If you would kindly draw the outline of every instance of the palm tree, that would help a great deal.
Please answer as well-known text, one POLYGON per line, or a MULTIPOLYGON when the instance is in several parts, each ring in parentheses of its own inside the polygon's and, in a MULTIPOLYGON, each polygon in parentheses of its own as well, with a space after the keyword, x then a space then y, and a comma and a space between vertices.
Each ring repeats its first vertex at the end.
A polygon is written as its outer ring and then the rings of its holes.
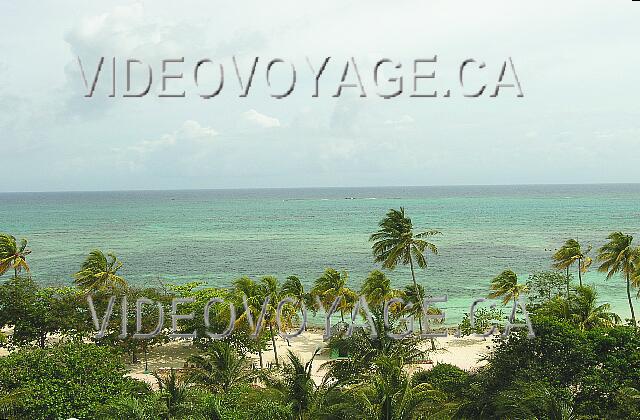
MULTIPOLYGON (((572 420, 577 418, 573 412, 573 400, 565 401, 558 398, 557 391, 553 390, 548 384, 540 381, 516 379, 511 385, 496 393, 492 401, 495 418, 506 419, 537 419, 544 418, 552 420, 572 420)), ((457 413, 456 418, 481 418, 488 417, 482 413, 462 412, 457 413)))
POLYGON ((371 306, 379 306, 383 305, 385 301, 399 295, 400 291, 394 290, 391 286, 390 279, 382 272, 378 270, 373 270, 364 281, 361 287, 361 295, 363 295, 371 306))
POLYGON ((289 404, 293 407, 294 417, 297 419, 307 418, 307 415, 313 408, 315 401, 319 396, 319 388, 315 383, 312 374, 313 361, 320 349, 315 351, 310 360, 305 363, 289 349, 288 354, 289 363, 285 364, 282 371, 282 376, 277 378, 271 378, 270 386, 283 394, 285 402, 289 404))
POLYGON ((0 415, 4 418, 10 419, 14 418, 18 418, 18 414, 23 403, 24 399, 28 398, 31 390, 27 388, 18 388, 11 391, 3 391, 0 395, 0 415))
MULTIPOLYGON (((244 276, 234 281, 233 285, 236 292, 239 296, 244 296, 246 299, 247 307, 240 316, 236 319, 236 325, 248 322, 248 318, 252 314, 260 314, 263 302, 263 298, 256 282, 251 278, 244 276)), ((264 366, 262 352, 263 350, 261 346, 258 346, 257 350, 259 358, 259 363, 261 368, 264 366)), ((255 325, 256 330, 262 326, 255 325)))
POLYGON ((569 301, 569 310, 572 321, 582 330, 598 327, 610 327, 619 322, 619 316, 610 311, 610 305, 607 303, 601 305, 597 305, 597 292, 591 287, 580 287, 576 290, 576 294, 569 301))
POLYGON ((502 302, 505 306, 511 301, 517 301, 520 295, 528 290, 526 285, 518 283, 517 274, 510 270, 505 270, 491 281, 491 288, 492 292, 487 296, 491 299, 502 297, 502 302))
MULTIPOLYGON (((279 302, 285 297, 279 285, 277 278, 272 276, 264 276, 258 284, 253 280, 247 277, 242 277, 234 282, 235 290, 246 297, 249 310, 252 314, 260 314, 267 297, 270 299, 266 306, 265 314, 262 325, 254 325, 257 332, 264 324, 269 328, 270 338, 272 343, 276 365, 280 365, 275 340, 276 333, 273 328, 277 326, 276 312, 279 302)), ((295 317, 295 311, 292 305, 284 305, 281 311, 281 321, 283 328, 290 326, 293 318, 295 317)), ((249 314, 246 309, 237 319, 236 324, 247 321, 249 314)), ((258 349, 261 368, 263 366, 262 355, 262 350, 258 349)))
MULTIPOLYGON (((423 239, 440 234, 438 230, 428 230, 414 235, 411 219, 405 216, 404 208, 400 206, 400 210, 390 209, 385 218, 380 221, 378 232, 371 235, 369 240, 374 242, 372 248, 375 262, 381 262, 383 267, 392 270, 400 263, 410 266, 414 288, 418 291, 414 268, 414 259, 419 268, 427 268, 426 252, 429 251, 436 255, 438 251, 436 245, 423 239)), ((421 333, 423 332, 420 316, 418 319, 421 333)), ((424 297, 420 295, 420 302, 424 297)))
POLYGON ((26 256, 30 254, 31 250, 27 249, 27 239, 21 239, 19 247, 15 237, 5 233, 0 233, 0 276, 4 274, 10 268, 14 268, 14 274, 16 278, 21 270, 23 269, 27 272, 31 271, 26 261, 26 256))
POLYGON ((330 306, 336 298, 341 297, 341 299, 338 307, 340 311, 342 321, 344 321, 344 312, 349 310, 356 299, 356 293, 347 287, 348 275, 346 271, 339 272, 332 268, 326 268, 322 276, 315 280, 311 294, 319 297, 324 306, 330 306))
MULTIPOLYGON (((406 313, 414 318, 420 319, 425 315, 423 305, 423 301, 421 300, 421 296, 425 296, 425 292, 422 285, 418 285, 417 289, 412 285, 408 285, 401 291, 399 291, 399 295, 404 299, 407 304, 412 304, 411 308, 406 310, 406 313)), ((426 315, 438 315, 442 314, 442 310, 434 306, 427 306, 426 315)), ((436 351, 435 339, 431 336, 430 341, 432 350, 436 351)), ((442 323, 444 321, 440 320, 436 322, 442 323)))
POLYGON ((76 284, 87 292, 93 292, 116 289, 127 289, 127 281, 116 273, 123 265, 112 252, 105 255, 101 250, 92 250, 83 263, 80 270, 74 275, 76 284))
POLYGON ((628 303, 630 308, 633 326, 637 328, 635 313, 631 297, 631 277, 636 271, 635 263, 640 255, 640 249, 632 247, 633 236, 626 235, 621 232, 613 232, 606 238, 610 241, 598 249, 598 259, 601 263, 598 269, 598 271, 607 273, 607 279, 609 279, 618 273, 623 273, 626 279, 628 303))
POLYGON ((553 258, 556 262, 553 266, 558 269, 567 269, 567 277, 568 279, 569 268, 574 262, 578 262, 579 285, 582 287, 582 273, 587 271, 592 262, 592 260, 587 255, 591 249, 589 246, 586 250, 583 250, 579 242, 574 239, 568 239, 565 243, 553 256, 553 258))
POLYGON ((598 298, 595 289, 589 286, 577 287, 576 292, 568 299, 558 296, 544 303, 537 309, 537 313, 554 317, 559 319, 563 319, 573 324, 582 331, 600 327, 611 327, 620 322, 620 317, 615 313, 610 311, 610 304, 597 305, 598 298))
POLYGON ((179 376, 175 368, 171 368, 169 374, 165 376, 155 373, 152 374, 156 378, 159 389, 160 398, 166 406, 166 412, 164 418, 171 419, 192 413, 194 409, 192 398, 191 380, 189 376, 183 377, 179 376))
MULTIPOLYGON (((263 299, 263 303, 268 296, 269 300, 266 308, 265 321, 269 329, 270 334, 273 347, 276 365, 279 365, 279 361, 275 339, 276 334, 274 331, 274 325, 277 329, 276 311, 280 301, 284 298, 279 285, 277 278, 273 276, 266 276, 261 279, 259 286, 259 292, 263 299)), ((283 327, 289 326, 294 315, 294 313, 290 305, 286 305, 282 308, 280 316, 283 327)))
POLYGON ((166 415, 166 407, 162 407, 163 403, 160 399, 159 395, 155 393, 151 393, 145 397, 136 397, 129 395, 114 399, 104 406, 99 409, 97 418, 106 419, 121 418, 125 418, 129 420, 154 420, 166 415))
POLYGON ((240 355, 229 343, 218 341, 212 343, 207 349, 206 354, 193 355, 187 360, 195 365, 196 371, 191 379, 215 391, 221 391, 226 393, 231 387, 242 384, 251 383, 256 377, 256 373, 253 369, 250 361, 244 355, 240 355))
POLYGON ((387 332, 396 332, 400 325, 394 320, 390 320, 390 325, 386 324, 382 315, 373 311, 372 318, 378 335, 373 336, 364 328, 355 329, 350 337, 343 334, 337 334, 332 337, 328 344, 329 349, 348 354, 349 357, 329 360, 321 366, 326 372, 324 379, 325 383, 363 381, 367 381, 371 374, 376 368, 379 358, 387 358, 393 360, 401 366, 418 363, 427 357, 427 353, 420 348, 419 340, 409 335, 403 339, 396 339, 389 336, 387 332))
POLYGON ((295 306, 297 310, 300 310, 303 304, 308 308, 313 306, 313 301, 310 293, 305 292, 304 287, 300 279, 297 276, 293 275, 288 277, 287 277, 286 281, 282 284, 281 293, 283 297, 290 297, 297 301, 296 302, 295 306))
POLYGON ((345 399, 337 404, 327 407, 326 411, 333 414, 334 418, 359 418, 387 420, 407 420, 419 418, 428 414, 425 418, 442 418, 443 411, 450 411, 445 408, 446 395, 442 392, 434 389, 430 384, 422 383, 413 385, 411 379, 403 370, 402 362, 395 358, 384 356, 376 358, 373 370, 366 378, 348 382, 343 385, 345 399))

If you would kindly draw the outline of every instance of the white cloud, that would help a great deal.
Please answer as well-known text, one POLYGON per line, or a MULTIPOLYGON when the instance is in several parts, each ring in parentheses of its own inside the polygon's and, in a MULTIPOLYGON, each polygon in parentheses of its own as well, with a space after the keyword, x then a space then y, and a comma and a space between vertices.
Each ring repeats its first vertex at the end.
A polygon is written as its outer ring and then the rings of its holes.
POLYGON ((253 109, 248 110, 243 115, 246 120, 255 125, 266 128, 280 127, 281 125, 279 119, 262 114, 253 109))
POLYGON ((204 144, 209 144, 213 143, 214 139, 218 134, 213 128, 201 126, 198 122, 192 120, 188 120, 183 123, 181 128, 171 133, 163 135, 160 139, 154 140, 145 140, 129 148, 129 150, 136 151, 142 154, 145 154, 176 145, 184 146, 189 143, 204 144))
MULTIPOLYGON (((376 0, 367 7, 346 6, 336 15, 337 0, 305 9, 292 2, 275 12, 267 2, 227 4, 224 8, 199 0, 190 7, 166 0, 142 1, 115 6, 94 2, 78 2, 71 10, 51 1, 40 2, 38 15, 18 1, 5 11, 5 31, 14 35, 0 42, 4 54, 0 66, 0 146, 16 152, 6 163, 8 172, 21 173, 20 189, 160 188, 313 185, 370 185, 377 182, 388 183, 622 182, 640 178, 640 167, 636 163, 639 148, 637 100, 629 86, 640 85, 640 57, 630 54, 640 33, 631 3, 611 4, 603 14, 601 1, 585 0, 577 10, 571 2, 558 4, 549 0, 527 6, 506 1, 465 2, 464 10, 450 2, 409 2, 400 8, 376 0), (225 63, 225 86, 220 96, 207 101, 194 97, 171 100, 150 96, 140 99, 109 98, 110 67, 105 64, 95 98, 87 99, 76 59, 79 54, 91 74, 100 56, 117 56, 117 88, 121 94, 125 82, 122 64, 126 58, 137 58, 153 67, 154 88, 158 87, 161 58, 185 57, 184 86, 191 93, 193 68, 188 64, 205 57, 225 63), (504 57, 512 56, 526 97, 462 98, 458 86, 458 65, 466 57, 486 61, 487 69, 476 73, 478 83, 494 84, 504 57), (273 56, 295 61, 299 85, 290 97, 278 101, 270 97, 264 67, 273 56), (382 56, 401 63, 405 94, 387 101, 377 97, 371 66, 382 56), (423 88, 452 88, 451 98, 412 98, 412 59, 437 55, 436 80, 419 82, 423 88), (355 56, 368 96, 360 99, 356 93, 333 99, 346 57, 355 56), (238 98, 238 81, 229 55, 236 55, 243 64, 260 55, 251 97, 238 98), (315 82, 304 58, 308 56, 316 67, 326 55, 333 57, 319 83, 320 98, 311 98, 315 82), (106 178, 114 161, 96 157, 95 150, 107 147, 118 152, 114 158, 127 169, 106 178), (387 26, 383 37, 379 33, 380 21, 387 26), (424 26, 424 15, 432 17, 429 25, 424 26), (599 26, 606 37, 592 30, 599 26)), ((15 188, 0 181, 0 190, 15 188)))

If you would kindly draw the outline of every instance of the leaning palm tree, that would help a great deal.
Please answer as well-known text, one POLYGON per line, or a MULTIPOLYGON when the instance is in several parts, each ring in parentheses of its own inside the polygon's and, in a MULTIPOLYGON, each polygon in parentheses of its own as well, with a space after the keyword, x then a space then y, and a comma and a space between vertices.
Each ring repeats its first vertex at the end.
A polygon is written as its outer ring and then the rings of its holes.
POLYGON ((512 301, 517 301, 521 294, 528 290, 526 285, 518 283, 517 274, 510 270, 505 270, 491 281, 491 288, 492 292, 487 296, 491 299, 502 297, 502 303, 505 305, 512 301))
POLYGON ((613 232, 606 238, 610 241, 598 249, 598 259, 601 263, 598 269, 598 271, 607 273, 607 279, 609 279, 618 273, 624 274, 626 278, 626 287, 629 306, 630 308, 633 326, 637 327, 634 308, 632 303, 631 294, 631 289, 632 277, 636 270, 635 263, 640 256, 640 249, 632 247, 633 237, 620 232, 613 232))
POLYGON ((576 261, 578 264, 579 286, 582 287, 582 273, 587 271, 592 261, 587 255, 591 249, 589 246, 586 250, 583 250, 580 243, 574 239, 568 239, 560 249, 553 255, 553 259, 555 260, 554 267, 558 269, 566 269, 567 273, 567 279, 569 276, 569 269, 576 261))
POLYGON ((76 284, 87 292, 93 292, 117 289, 127 289, 127 281, 116 273, 123 265, 112 252, 105 255, 101 250, 92 250, 83 263, 80 270, 74 275, 76 284))
POLYGON ((0 276, 2 275, 11 268, 13 268, 16 279, 23 268, 28 273, 30 270, 29 266, 26 261, 26 256, 32 252, 27 248, 27 239, 21 239, 19 246, 15 237, 5 233, 0 233, 0 276))
MULTIPOLYGON (((423 239, 442 233, 436 230, 429 230, 414 234, 411 219, 405 216, 404 208, 400 206, 400 210, 390 209, 385 218, 380 221, 378 231, 370 236, 370 241, 374 242, 372 248, 375 261, 382 263, 383 268, 393 270, 399 262, 404 265, 409 265, 411 270, 413 285, 418 291, 414 268, 414 262, 422 269, 427 268, 427 250, 436 255, 438 251, 436 245, 423 239)), ((422 334, 422 325, 421 318, 418 318, 420 329, 422 334)), ((421 294, 420 298, 421 302, 423 298, 421 294)))
POLYGON ((356 299, 356 293, 347 287, 348 275, 346 271, 339 272, 332 268, 326 268, 322 276, 315 280, 311 294, 318 297, 324 306, 331 306, 335 299, 341 297, 338 307, 340 311, 342 321, 344 321, 344 312, 349 310, 356 299))

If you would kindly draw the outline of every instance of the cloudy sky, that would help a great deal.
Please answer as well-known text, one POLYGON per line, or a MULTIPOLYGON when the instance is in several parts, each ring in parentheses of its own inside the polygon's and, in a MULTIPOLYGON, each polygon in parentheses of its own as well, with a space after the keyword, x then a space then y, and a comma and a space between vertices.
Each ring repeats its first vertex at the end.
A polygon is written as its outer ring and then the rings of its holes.
MULTIPOLYGON (((345 2, 326 1, 303 7, 300 2, 172 2, 0 1, 0 147, 4 172, 0 180, 0 191, 32 191, 335 186, 640 182, 640 53, 640 1, 466 1, 345 2), (154 79, 147 97, 125 99, 126 59, 138 59, 151 66, 154 79), (435 80, 421 80, 423 90, 439 90, 437 98, 411 97, 413 61, 437 55, 437 64, 423 66, 424 72, 436 71, 435 80), (197 95, 218 82, 211 65, 197 87, 192 79, 196 61, 207 58, 223 66, 224 84, 219 96, 206 100, 197 95), (381 73, 381 80, 403 76, 403 94, 385 100, 377 94, 394 86, 387 82, 377 89, 373 76, 374 64, 383 57, 402 67, 381 73), (160 98, 162 60, 182 57, 185 63, 169 67, 185 74, 182 80, 171 80, 172 89, 185 90, 185 98, 160 98), (487 85, 487 92, 478 98, 465 98, 458 81, 458 66, 469 57, 486 64, 485 69, 470 68, 468 81, 473 86, 487 85), (490 97, 504 61, 511 57, 525 97, 518 98, 515 88, 502 88, 498 97, 490 97), (357 88, 344 88, 340 98, 334 97, 348 57, 354 57, 366 96, 357 88), (275 65, 269 85, 266 79, 267 62, 278 57, 296 66, 296 85, 290 96, 278 100, 270 94, 285 91, 292 73, 288 65, 275 65), (84 98, 86 90, 77 60, 80 56, 90 83, 101 55, 107 58, 92 98, 84 98), (233 56, 244 79, 255 57, 259 58, 250 92, 242 98, 233 56), (318 97, 313 97, 315 80, 306 58, 317 68, 327 56, 331 57, 318 86, 318 97), (116 57, 116 97, 111 97, 111 58, 116 57), (441 97, 448 88, 452 92, 449 98, 441 97)), ((135 65, 131 85, 144 87, 144 73, 135 65)), ((351 67, 347 81, 356 80, 351 67)))

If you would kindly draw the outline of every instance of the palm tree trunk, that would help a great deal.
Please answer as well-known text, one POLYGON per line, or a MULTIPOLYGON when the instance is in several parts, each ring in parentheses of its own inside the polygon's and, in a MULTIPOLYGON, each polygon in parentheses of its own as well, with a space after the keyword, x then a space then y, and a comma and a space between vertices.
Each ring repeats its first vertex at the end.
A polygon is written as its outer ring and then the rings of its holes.
POLYGON ((411 255, 410 256, 409 260, 410 262, 410 266, 412 277, 414 287, 418 295, 420 308, 421 308, 420 315, 418 318, 419 327, 421 335, 423 333, 422 320, 422 310, 423 298, 417 284, 411 255))
POLYGON ((570 290, 569 286, 570 281, 569 272, 569 266, 567 266, 566 271, 566 279, 567 295, 567 299, 569 299, 570 295, 570 290))
POLYGON ((18 270, 16 266, 14 269, 14 276, 17 280, 18 276, 18 270))
POLYGON ((579 283, 580 287, 584 286, 582 284, 581 266, 581 259, 578 259, 578 265, 579 283))
POLYGON ((276 365, 279 366, 279 363, 277 349, 275 341, 275 336, 274 336, 271 322, 270 321, 268 322, 271 338, 272 343, 274 352, 276 365))
POLYGON ((635 328, 637 328, 637 326, 635 314, 632 302, 630 290, 630 277, 628 272, 626 273, 627 289, 627 295, 630 308, 633 326, 635 328))
POLYGON ((260 368, 262 369, 264 367, 263 363, 262 350, 258 350, 259 360, 260 368))
POLYGON ((392 420, 393 418, 392 414, 391 397, 389 396, 385 396, 383 405, 384 407, 384 419, 387 420, 392 420))

